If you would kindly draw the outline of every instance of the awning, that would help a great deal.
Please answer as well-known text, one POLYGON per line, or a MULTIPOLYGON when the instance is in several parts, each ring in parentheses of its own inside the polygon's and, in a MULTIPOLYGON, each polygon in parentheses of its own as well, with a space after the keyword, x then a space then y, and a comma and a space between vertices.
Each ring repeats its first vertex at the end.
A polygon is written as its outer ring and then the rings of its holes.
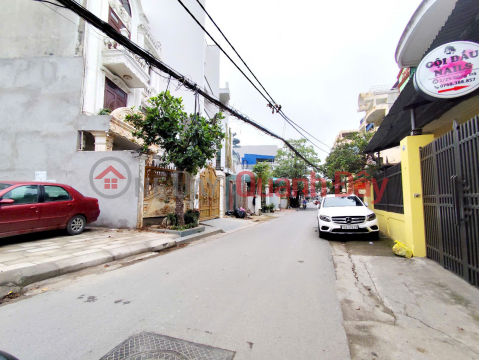
POLYGON ((273 162, 275 158, 275 156, 264 155, 256 154, 245 154, 243 158, 242 159, 242 164, 245 165, 253 165, 259 162, 264 161, 273 162))
MULTIPOLYGON (((370 153, 380 151, 391 148, 398 145, 402 139, 410 134, 411 130, 411 111, 403 109, 412 106, 421 105, 415 108, 416 122, 416 128, 421 128, 435 120, 448 111, 462 102, 470 98, 479 94, 479 90, 463 97, 451 100, 439 100, 428 103, 418 94, 413 85, 413 81, 409 81, 392 107, 389 113, 384 119, 378 130, 364 151, 364 153, 370 153)), ((436 48, 444 44, 454 41, 470 41, 479 43, 479 5, 477 0, 458 0, 455 8, 425 55, 436 48)))

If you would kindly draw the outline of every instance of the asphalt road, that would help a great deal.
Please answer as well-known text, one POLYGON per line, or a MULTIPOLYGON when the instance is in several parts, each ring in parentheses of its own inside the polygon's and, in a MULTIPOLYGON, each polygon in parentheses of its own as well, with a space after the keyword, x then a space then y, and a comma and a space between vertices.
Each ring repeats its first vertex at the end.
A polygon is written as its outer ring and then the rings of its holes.
POLYGON ((335 288, 335 275, 329 243, 317 237, 315 211, 301 211, 200 244, 192 246, 106 273, 79 278, 67 286, 0 307, 0 348, 23 360, 40 360, 99 359, 131 335, 147 331, 234 351, 234 359, 289 360, 324 359, 349 359, 349 351, 335 288))

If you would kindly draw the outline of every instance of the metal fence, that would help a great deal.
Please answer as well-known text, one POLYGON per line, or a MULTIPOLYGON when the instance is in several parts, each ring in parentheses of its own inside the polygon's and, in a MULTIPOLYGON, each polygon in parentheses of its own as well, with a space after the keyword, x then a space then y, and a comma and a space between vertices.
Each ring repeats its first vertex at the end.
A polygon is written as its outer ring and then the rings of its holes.
POLYGON ((375 209, 390 212, 404 214, 403 198, 402 179, 401 163, 393 166, 380 173, 374 177, 376 184, 374 187, 374 197, 375 201, 374 206, 375 209), (384 192, 380 196, 380 192, 383 188, 383 183, 386 181, 384 192))
POLYGON ((454 123, 452 131, 435 140, 421 149, 421 160, 424 212, 427 256, 463 278, 472 284, 479 287, 479 148, 479 116, 461 125, 454 123))

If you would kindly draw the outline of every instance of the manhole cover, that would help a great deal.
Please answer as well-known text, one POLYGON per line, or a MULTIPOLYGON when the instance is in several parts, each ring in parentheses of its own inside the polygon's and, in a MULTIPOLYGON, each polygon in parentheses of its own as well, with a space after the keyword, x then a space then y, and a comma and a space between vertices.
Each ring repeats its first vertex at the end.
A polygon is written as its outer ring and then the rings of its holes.
POLYGON ((233 360, 234 352, 200 344, 190 342, 153 333, 142 332, 129 338, 100 359, 101 360, 233 360))

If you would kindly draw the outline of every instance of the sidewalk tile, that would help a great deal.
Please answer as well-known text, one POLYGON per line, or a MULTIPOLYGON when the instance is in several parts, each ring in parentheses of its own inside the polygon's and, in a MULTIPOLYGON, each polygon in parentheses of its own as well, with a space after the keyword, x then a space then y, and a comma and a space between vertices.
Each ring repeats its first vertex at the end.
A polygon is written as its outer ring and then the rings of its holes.
POLYGON ((34 260, 40 260, 46 258, 43 256, 38 256, 40 257, 29 258, 23 257, 19 259, 8 261, 4 261, 3 263, 7 266, 9 266, 23 263, 28 262, 34 262, 34 260))
POLYGON ((22 263, 14 265, 3 267, 2 267, 0 271, 4 272, 7 271, 13 270, 26 267, 33 266, 36 264, 32 263, 24 262, 26 263, 22 263))
POLYGON ((74 253, 71 255, 78 256, 85 255, 94 253, 99 252, 103 249, 89 249, 91 250, 87 250, 79 252, 74 253))
POLYGON ((87 238, 83 239, 77 239, 68 241, 68 243, 75 243, 84 242, 94 239, 92 238, 87 238))
POLYGON ((28 243, 24 243, 18 244, 18 246, 26 248, 35 247, 39 246, 37 242, 26 242, 28 243))
POLYGON ((37 241, 36 244, 37 246, 48 245, 54 245, 54 242, 50 240, 48 241, 37 241))
POLYGON ((118 244, 114 245, 110 245, 101 247, 100 249, 106 249, 104 250, 112 249, 120 247, 125 246, 125 244, 118 244))
POLYGON ((17 253, 10 253, 8 254, 1 254, 0 257, 0 262, 5 263, 3 262, 15 260, 25 257, 21 254, 17 253))
POLYGON ((74 257, 71 255, 68 254, 64 255, 47 258, 40 260, 30 261, 36 264, 40 264, 50 262, 56 261, 64 259, 74 257))
POLYGON ((61 248, 65 250, 70 250, 84 248, 88 248, 89 244, 81 244, 75 243, 77 244, 67 244, 62 246, 61 248))
POLYGON ((45 255, 54 253, 58 251, 59 250, 53 249, 52 250, 48 250, 35 252, 27 252, 23 253, 24 256, 29 257, 34 257, 38 255, 45 255))
POLYGON ((18 248, 16 249, 4 250, 0 250, 0 253, 11 253, 20 251, 24 251, 27 249, 23 248, 18 248))
POLYGON ((142 239, 140 241, 140 239, 129 242, 129 244, 135 244, 143 242, 146 242, 151 241, 156 239, 144 239, 146 238, 142 239))
POLYGON ((25 250, 28 252, 40 252, 50 250, 57 249, 61 247, 57 245, 58 246, 53 246, 38 248, 25 250))

